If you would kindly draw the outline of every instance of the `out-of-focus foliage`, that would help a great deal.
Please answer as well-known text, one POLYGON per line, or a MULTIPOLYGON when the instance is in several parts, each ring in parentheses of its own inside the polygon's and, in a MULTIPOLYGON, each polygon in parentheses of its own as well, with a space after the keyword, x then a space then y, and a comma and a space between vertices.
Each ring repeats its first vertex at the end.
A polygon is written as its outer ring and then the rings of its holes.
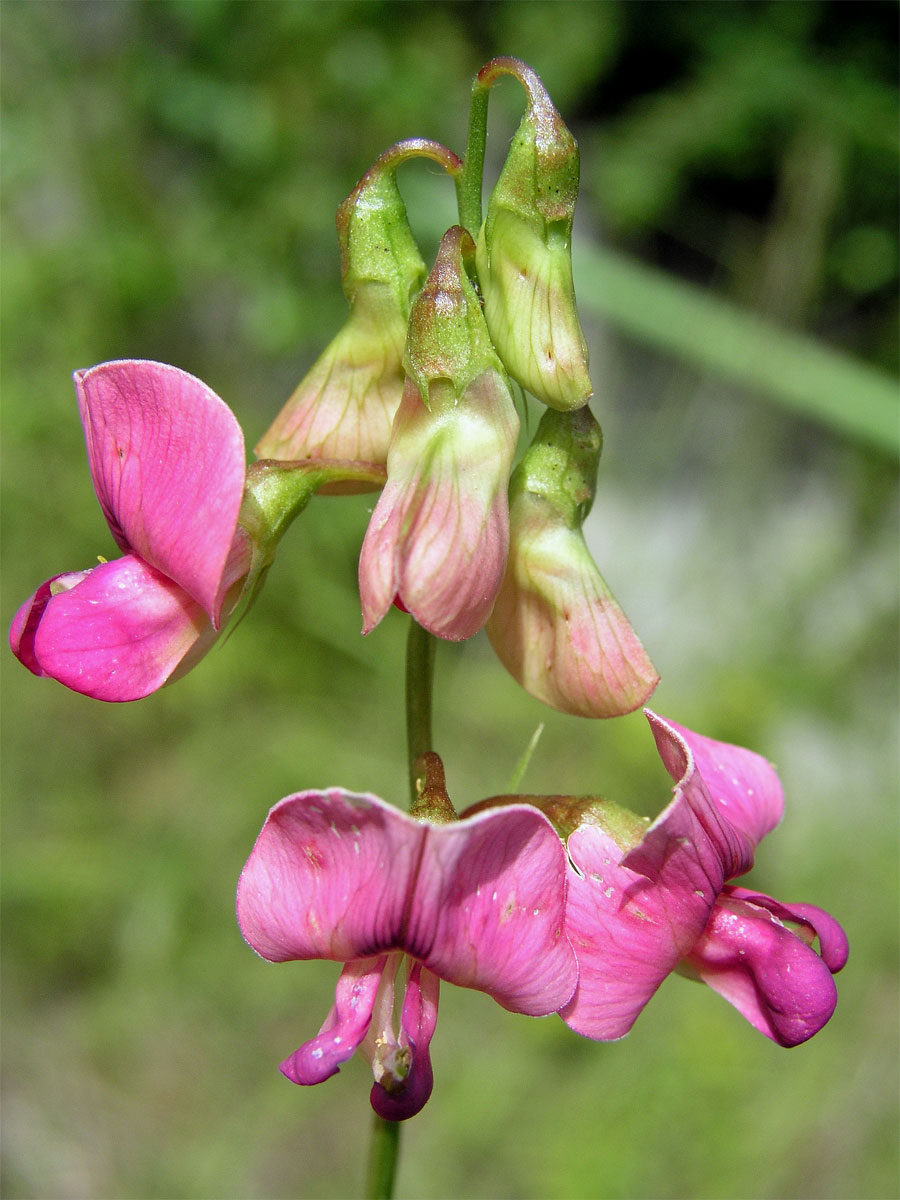
MULTIPOLYGON (((516 53, 537 68, 582 145, 583 185, 574 276, 592 292, 591 257, 606 246, 882 370, 896 369, 896 9, 877 3, 398 3, 80 2, 3 4, 3 220, 4 621, 42 579, 111 551, 89 484, 69 373, 107 358, 145 356, 173 362, 207 380, 234 408, 253 442, 343 318, 333 211, 377 154, 400 136, 427 135, 462 150, 470 77, 491 54, 516 53)), ((404 1133, 400 1196, 881 1197, 896 1194, 896 472, 885 457, 811 419, 758 403, 760 393, 679 359, 678 307, 669 335, 636 347, 608 319, 587 321, 605 454, 589 532, 597 560, 663 673, 654 706, 704 733, 746 743, 777 762, 788 794, 786 823, 762 847, 752 881, 776 895, 826 906, 847 925, 852 947, 836 1018, 811 1044, 786 1053, 757 1037, 719 998, 679 978, 667 982, 625 1042, 602 1047, 578 1040, 557 1021, 514 1018, 482 996, 445 989, 434 1048, 436 1095, 404 1133)), ((185 680, 140 704, 106 708, 4 664, 4 1194, 17 1197, 349 1196, 358 1192, 370 1116, 362 1064, 310 1092, 281 1080, 275 1064, 316 1029, 338 971, 327 964, 267 966, 242 945, 233 920, 233 885, 269 805, 292 790, 334 783, 403 801, 402 616, 361 640, 355 561, 373 497, 315 499, 286 539, 257 605, 231 638, 185 680)), ((439 652, 436 733, 459 807, 501 789, 538 721, 547 726, 524 784, 536 790, 594 791, 654 813, 669 793, 640 716, 596 724, 550 714, 507 679, 482 637, 439 652)), ((454 215, 452 188, 421 165, 400 174, 426 259, 454 215)), ((495 171, 522 107, 513 83, 492 98, 490 160, 495 171)))

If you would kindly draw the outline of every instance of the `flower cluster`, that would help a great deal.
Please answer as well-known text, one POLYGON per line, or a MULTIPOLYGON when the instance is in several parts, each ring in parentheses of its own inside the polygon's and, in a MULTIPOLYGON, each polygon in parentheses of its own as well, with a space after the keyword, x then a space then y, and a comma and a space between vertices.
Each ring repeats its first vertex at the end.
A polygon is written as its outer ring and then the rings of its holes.
POLYGON ((674 799, 653 823, 597 798, 506 796, 485 800, 457 818, 445 794, 439 759, 426 764, 422 801, 409 817, 377 798, 334 789, 294 794, 273 807, 241 875, 236 908, 242 934, 259 955, 272 961, 319 958, 345 962, 332 1009, 318 1034, 282 1063, 281 1072, 298 1085, 321 1083, 359 1048, 373 1067, 372 1107, 383 1116, 403 1120, 419 1111, 432 1091, 429 1045, 436 1022, 439 980, 482 990, 513 1012, 541 1015, 556 1012, 577 1033, 602 1041, 623 1037, 666 976, 676 970, 697 976, 732 1003, 755 1028, 781 1045, 792 1046, 811 1038, 830 1018, 837 1000, 832 976, 847 960, 847 941, 837 921, 811 904, 785 904, 727 882, 751 869, 755 847, 782 817, 782 789, 772 766, 753 752, 701 736, 647 712, 659 754, 675 783, 674 799), (393 1022, 395 978, 405 960, 408 974, 397 1031, 393 1022))
POLYGON ((227 407, 206 385, 174 367, 139 361, 107 363, 75 375, 94 489, 124 559, 50 579, 19 609, 10 632, 11 648, 27 667, 97 699, 137 700, 184 673, 202 657, 239 601, 253 594, 282 530, 311 495, 382 489, 362 544, 358 576, 365 634, 396 604, 436 637, 459 641, 485 627, 501 662, 530 693, 562 711, 590 717, 615 717, 644 703, 658 682, 656 670, 592 561, 580 530, 594 495, 600 448, 599 428, 586 405, 592 391, 572 283, 570 240, 579 169, 577 147, 535 74, 516 60, 498 58, 481 71, 477 85, 486 90, 502 74, 514 75, 525 88, 528 106, 476 239, 460 225, 446 231, 428 278, 395 178, 399 165, 421 156, 438 163, 459 183, 463 163, 450 150, 424 138, 400 142, 380 156, 340 207, 336 221, 349 317, 256 445, 257 463, 245 470, 242 432, 227 407), (520 426, 510 380, 532 391, 548 412, 511 480, 520 426), (258 504, 259 478, 277 463, 278 503, 258 504))
MULTIPOLYGON (((197 378, 169 365, 139 360, 112 361, 74 375, 94 490, 121 557, 47 579, 18 611, 10 628, 10 647, 27 668, 101 701, 143 698, 195 666, 233 616, 253 600, 284 532, 312 495, 381 490, 361 543, 358 567, 363 633, 371 633, 394 604, 434 637, 462 641, 484 629, 501 663, 530 694, 559 711, 588 718, 613 718, 642 706, 658 683, 656 670, 589 553, 582 528, 594 499, 603 436, 587 404, 593 393, 572 284, 571 234, 579 171, 577 147, 536 75, 516 59, 494 59, 476 77, 473 105, 505 74, 524 86, 527 108, 481 221, 480 168, 423 138, 399 142, 376 161, 339 209, 337 223, 348 318, 256 445, 256 461, 246 466, 242 431, 227 405, 197 378), (417 156, 435 161, 454 179, 461 196, 477 194, 477 220, 447 229, 429 273, 420 255, 395 178, 398 166, 417 156), (534 435, 522 453, 515 383, 543 407, 534 435)), ((499 795, 457 815, 446 792, 442 762, 430 748, 417 762, 418 793, 409 816, 373 795, 333 789, 292 794, 272 808, 240 877, 236 915, 246 941, 267 961, 327 959, 343 963, 332 1008, 320 1030, 281 1064, 295 1084, 319 1084, 359 1049, 373 1068, 372 1106, 386 1120, 404 1120, 422 1109, 432 1090, 431 1046, 441 981, 484 991, 512 1013, 558 1015, 574 1032, 600 1041, 623 1037, 664 978, 674 971, 702 980, 732 1003, 757 1030, 785 1047, 806 1041, 829 1020, 837 999, 833 978, 848 956, 838 922, 810 904, 784 904, 730 882, 750 870, 756 846, 782 817, 782 789, 771 765, 751 751, 706 738, 648 712, 657 750, 675 785, 673 799, 653 823, 598 797, 499 795)))

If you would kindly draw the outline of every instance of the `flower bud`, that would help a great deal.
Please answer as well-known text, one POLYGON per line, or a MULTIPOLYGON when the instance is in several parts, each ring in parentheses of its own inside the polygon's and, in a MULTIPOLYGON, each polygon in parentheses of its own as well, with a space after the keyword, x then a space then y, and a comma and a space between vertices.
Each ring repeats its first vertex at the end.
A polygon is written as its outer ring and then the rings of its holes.
POLYGON ((588 717, 611 717, 630 712, 645 701, 659 681, 657 674, 626 617, 609 590, 590 555, 581 528, 592 502, 602 441, 599 427, 587 407, 567 415, 548 411, 541 420, 535 438, 510 482, 510 543, 506 571, 486 632, 501 662, 529 693, 560 711, 588 717))
POLYGON ((578 409, 588 402, 593 390, 588 371, 588 352, 576 309, 571 260, 571 232, 579 179, 578 147, 535 73, 515 59, 497 59, 483 68, 478 80, 489 87, 499 73, 511 73, 524 85, 529 104, 512 142, 508 157, 490 198, 477 246, 477 271, 484 299, 484 310, 490 334, 510 375, 549 407, 564 411, 578 409))
MULTIPOLYGON (((337 227, 341 256, 342 285, 351 308, 347 322, 319 357, 255 448, 258 457, 283 460, 314 459, 346 460, 384 465, 392 421, 400 402, 404 381, 402 361, 410 305, 426 274, 396 182, 396 168, 411 156, 422 155, 435 159, 452 171, 459 161, 436 143, 412 138, 387 150, 361 179, 337 212, 337 227)), ((361 482, 327 483, 321 491, 334 493, 369 490, 371 486, 361 482)))
POLYGON ((477 295, 466 274, 462 259, 474 249, 469 235, 458 226, 446 232, 433 269, 411 312, 406 360, 408 378, 393 428, 387 459, 388 482, 373 513, 362 547, 359 568, 364 633, 376 626, 395 599, 426 629, 438 636, 456 641, 472 636, 486 622, 502 577, 508 544, 507 484, 520 424, 504 372, 486 330, 477 295))

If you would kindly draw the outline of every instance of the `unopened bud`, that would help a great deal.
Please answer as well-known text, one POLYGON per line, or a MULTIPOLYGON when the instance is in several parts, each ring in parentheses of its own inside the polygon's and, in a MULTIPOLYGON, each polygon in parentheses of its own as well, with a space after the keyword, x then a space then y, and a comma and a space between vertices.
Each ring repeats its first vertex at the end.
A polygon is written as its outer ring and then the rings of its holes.
POLYGON ((532 444, 510 482, 510 543, 506 572, 486 631, 501 662, 528 692, 559 711, 589 717, 611 717, 630 712, 648 699, 659 678, 626 616, 607 587, 588 550, 581 527, 592 502, 601 444, 599 427, 587 407, 572 413, 545 412, 532 444))
POLYGON ((571 260, 571 233, 579 179, 578 147, 536 74, 518 60, 502 58, 485 65, 478 78, 487 88, 503 73, 514 75, 527 91, 528 105, 490 199, 477 246, 477 269, 484 300, 484 310, 490 334, 510 375, 549 407, 565 411, 581 408, 594 392, 588 372, 588 352, 576 309, 571 260))
POLYGON ((435 265, 412 310, 406 360, 409 376, 393 427, 387 462, 388 481, 369 522, 360 557, 359 574, 364 633, 375 627, 395 600, 432 634, 452 641, 472 637, 486 622, 503 575, 508 539, 507 484, 520 425, 504 370, 491 344, 476 293, 465 271, 466 252, 472 249, 471 237, 458 226, 446 232, 435 265))
MULTIPOLYGON (((317 459, 342 460, 380 465, 385 463, 392 421, 400 402, 405 378, 402 363, 410 305, 426 274, 396 182, 396 167, 413 156, 425 156, 440 162, 452 173, 459 166, 456 156, 436 143, 412 138, 387 150, 361 179, 337 212, 337 226, 341 257, 342 285, 351 309, 346 323, 312 367, 256 447, 257 457, 283 460, 317 459)), ((364 482, 327 483, 321 490, 327 493, 370 490, 364 482)))

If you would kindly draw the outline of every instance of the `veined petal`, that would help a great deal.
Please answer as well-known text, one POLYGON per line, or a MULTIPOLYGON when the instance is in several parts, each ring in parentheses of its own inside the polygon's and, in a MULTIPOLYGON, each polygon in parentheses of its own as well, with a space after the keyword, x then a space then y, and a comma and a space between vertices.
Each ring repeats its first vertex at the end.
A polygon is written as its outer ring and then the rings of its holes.
POLYGON ((576 310, 569 238, 558 232, 549 242, 532 226, 512 212, 500 211, 494 215, 490 250, 487 245, 484 226, 479 236, 477 251, 478 272, 484 295, 486 322, 510 375, 540 400, 558 411, 576 409, 588 402, 594 390, 588 372, 588 352, 576 310))
POLYGON ((378 990, 387 958, 383 956, 349 963, 341 973, 335 990, 335 1003, 316 1037, 305 1043, 280 1065, 281 1072, 294 1083, 301 1085, 313 1085, 321 1082, 338 1072, 340 1065, 349 1059, 362 1042, 368 1030, 378 990))
POLYGON ((475 814, 456 823, 432 827, 410 911, 404 948, 447 982, 485 991, 508 1010, 540 1016, 555 1011, 571 997, 577 978, 576 958, 563 931, 566 890, 564 850, 557 834, 543 814, 526 805, 511 805, 475 814))
POLYGON ((173 580, 206 610, 217 627, 223 595, 221 580, 235 532, 244 486, 244 444, 240 427, 226 404, 201 381, 174 366, 142 360, 121 360, 74 373, 93 484, 113 535, 122 549, 133 552, 173 580))
POLYGON ((610 592, 591 557, 579 528, 573 529, 558 521, 541 520, 537 513, 547 507, 542 499, 523 492, 515 497, 511 511, 511 540, 506 572, 486 630, 501 663, 530 694, 562 712, 598 719, 628 713, 646 701, 660 679, 626 616, 610 592))
POLYGON ((401 1088, 392 1085, 390 1080, 385 1077, 373 1084, 370 1095, 370 1102, 376 1113, 384 1119, 397 1121, 407 1119, 417 1114, 429 1100, 433 1086, 433 1075, 429 1047, 436 1025, 439 995, 439 979, 418 962, 413 962, 411 966, 402 1008, 399 1047, 408 1049, 409 1057, 408 1072, 401 1088))
POLYGON ((75 691, 106 701, 127 701, 142 698, 163 685, 200 636, 211 627, 206 613, 181 587, 132 554, 83 572, 58 576, 42 585, 17 613, 10 632, 11 646, 22 662, 36 674, 50 676, 75 691))
POLYGON ((654 823, 641 845, 628 855, 627 865, 651 875, 658 871, 668 851, 669 838, 666 825, 670 812, 684 800, 697 815, 720 862, 724 881, 744 874, 751 868, 755 849, 761 839, 777 825, 783 813, 783 792, 775 770, 763 757, 744 748, 701 736, 647 710, 646 714, 663 762, 676 784, 674 800, 654 823))
POLYGON ((567 846, 574 868, 569 871, 566 931, 578 958, 579 976, 575 995, 559 1014, 575 1032, 595 1039, 614 1040, 627 1034, 639 1013, 667 975, 689 951, 704 928, 716 896, 714 881, 710 880, 691 842, 692 836, 704 836, 689 810, 683 809, 670 827, 674 836, 665 870, 652 880, 622 864, 622 852, 613 839, 597 826, 584 825, 570 835, 567 846))
POLYGON ((566 855, 550 822, 536 810, 523 805, 485 812, 463 821, 438 826, 423 824, 370 795, 358 795, 336 790, 291 796, 272 809, 240 878, 237 902, 238 921, 246 941, 270 961, 316 958, 349 960, 402 949, 446 981, 488 992, 504 1007, 537 1016, 555 1011, 572 995, 577 974, 576 959, 563 933, 566 855))
POLYGON ((402 948, 408 906, 429 829, 374 796, 333 789, 325 792, 309 791, 284 799, 271 810, 239 879, 236 915, 243 935, 255 951, 270 961, 323 958, 342 962, 402 948))
POLYGON ((519 423, 507 386, 496 371, 487 371, 468 386, 458 403, 426 409, 413 382, 408 381, 394 424, 387 465, 388 483, 373 513, 361 550, 359 574, 364 634, 370 631, 381 619, 395 596, 423 627, 442 639, 459 640, 472 636, 487 620, 503 575, 508 544, 508 506, 506 486, 519 423))
POLYGON ((284 460, 315 459, 350 460, 384 465, 386 459, 392 424, 405 385, 402 357, 406 334, 406 319, 383 285, 374 299, 369 293, 379 285, 370 285, 355 303, 347 322, 311 368, 255 448, 258 457, 284 460))
POLYGON ((691 950, 705 928, 716 899, 726 879, 751 867, 758 832, 774 823, 781 811, 782 790, 772 767, 752 752, 701 737, 647 712, 661 757, 676 783, 674 798, 634 849, 625 854, 610 836, 594 825, 581 825, 568 838, 568 852, 575 869, 570 871, 566 929, 579 960, 579 983, 572 1001, 559 1015, 578 1033, 605 1040, 624 1036, 659 984, 691 950), (730 823, 734 814, 747 832, 730 823))
MULTIPOLYGON (((726 887, 714 908, 706 929, 687 957, 686 964, 703 981, 732 1004, 760 1032, 785 1047, 800 1044, 818 1032, 830 1019, 837 1001, 836 987, 828 964, 808 943, 784 925, 776 912, 789 914, 789 920, 809 926, 810 935, 817 930, 794 906, 783 906, 765 896, 726 887)), ((836 925, 842 938, 844 931, 825 913, 825 938, 833 951, 836 925)), ((809 915, 810 906, 797 906, 809 915)), ((831 961, 845 961, 845 955, 831 961)))

